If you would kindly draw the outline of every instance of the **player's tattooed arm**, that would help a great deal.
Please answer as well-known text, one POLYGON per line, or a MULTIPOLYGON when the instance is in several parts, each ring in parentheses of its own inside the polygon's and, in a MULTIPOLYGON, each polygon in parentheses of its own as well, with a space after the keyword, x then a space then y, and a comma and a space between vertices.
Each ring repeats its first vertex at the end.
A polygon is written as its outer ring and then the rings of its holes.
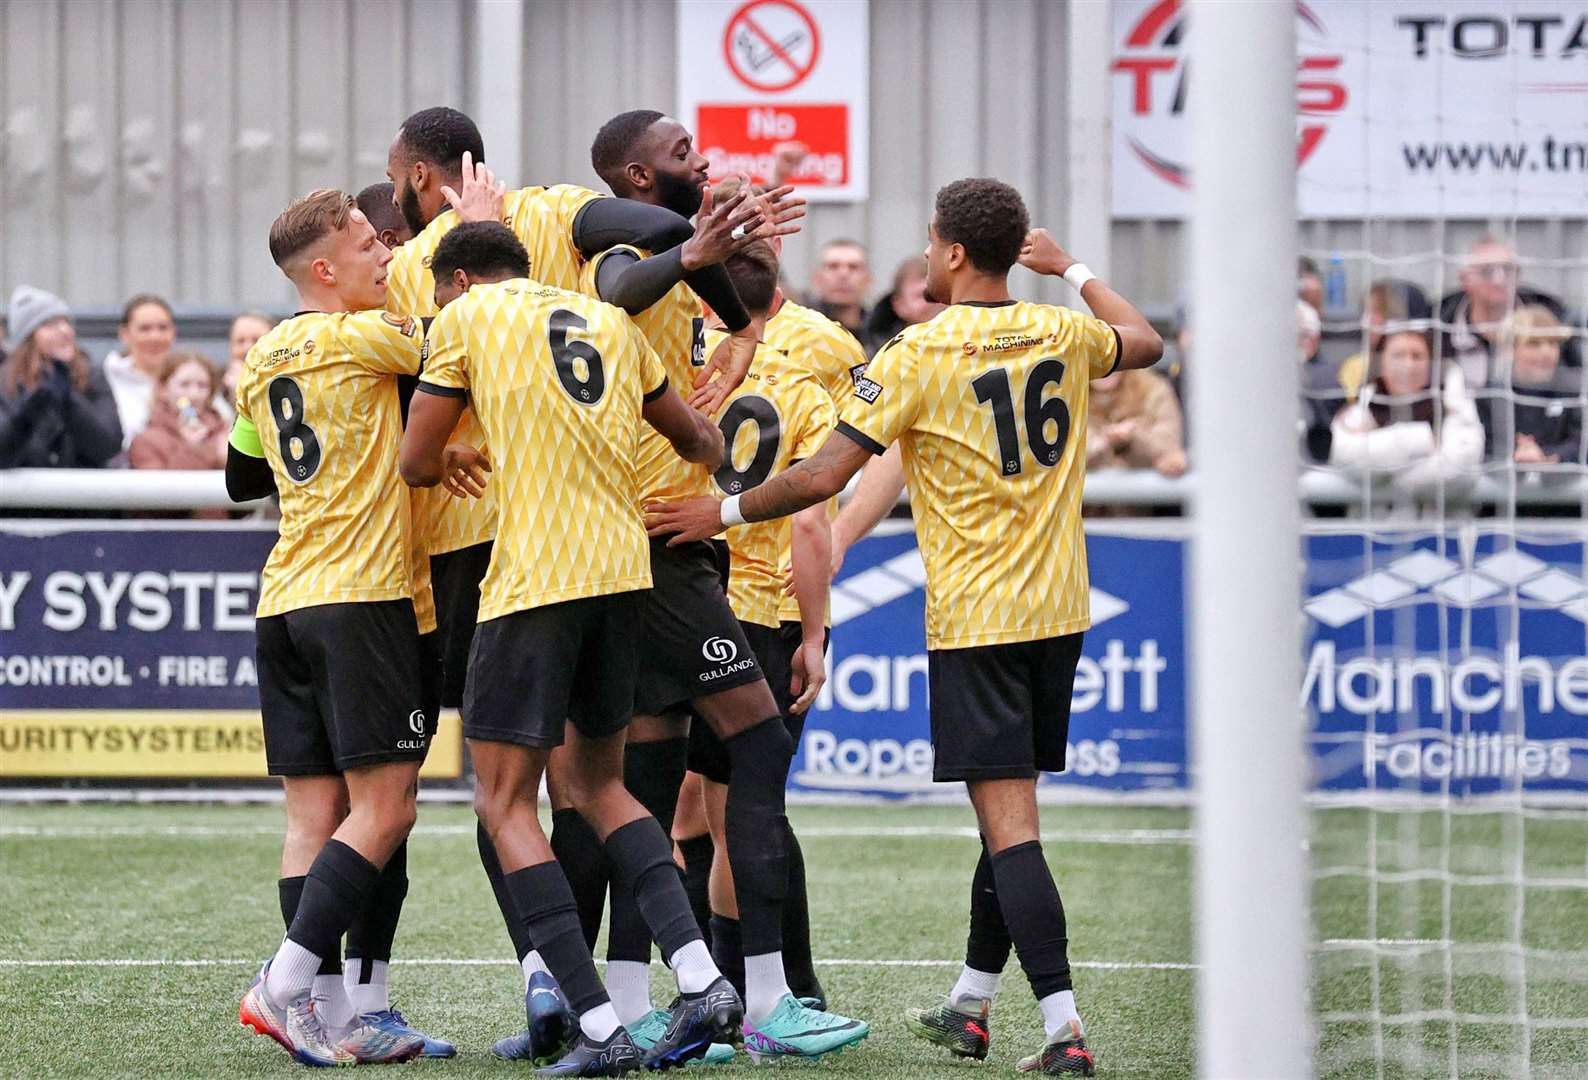
MULTIPOLYGON (((829 436, 817 453, 741 496, 739 504, 740 515, 749 522, 783 517, 823 502, 839 493, 872 453, 840 430, 829 436)), ((646 504, 645 508, 647 531, 651 537, 671 536, 669 546, 710 538, 722 532, 721 501, 710 495, 681 501, 646 504)))

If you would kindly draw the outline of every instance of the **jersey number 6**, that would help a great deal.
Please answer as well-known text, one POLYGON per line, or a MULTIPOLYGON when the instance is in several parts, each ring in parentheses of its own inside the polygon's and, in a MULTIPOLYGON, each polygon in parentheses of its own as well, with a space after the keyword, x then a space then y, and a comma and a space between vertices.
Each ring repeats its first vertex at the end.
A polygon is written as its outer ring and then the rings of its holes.
POLYGON ((605 382, 602 359, 598 351, 588 341, 568 340, 568 330, 584 331, 588 325, 586 320, 574 312, 564 309, 556 309, 550 313, 548 340, 557 376, 562 387, 574 401, 584 405, 593 405, 599 402, 604 394, 605 382), (581 378, 576 361, 583 361, 585 371, 581 378))
POLYGON ((285 471, 294 483, 302 484, 313 478, 320 466, 322 458, 321 446, 315 431, 305 423, 303 392, 291 377, 281 376, 271 381, 267 388, 268 401, 278 430, 278 444, 285 471))
MULTIPOLYGON (((1071 416, 1067 405, 1061 397, 1042 398, 1046 389, 1061 383, 1065 369, 1060 360, 1050 358, 1038 361, 1027 377, 1024 396, 1024 418, 1027 440, 1034 458, 1042 467, 1053 467, 1059 460, 1071 426, 1071 416), (1047 439, 1046 426, 1050 421, 1056 424, 1055 439, 1047 439)), ((992 405, 1002 473, 1005 477, 1023 472, 1019 438, 1008 371, 1004 368, 993 368, 970 382, 978 403, 992 405)))

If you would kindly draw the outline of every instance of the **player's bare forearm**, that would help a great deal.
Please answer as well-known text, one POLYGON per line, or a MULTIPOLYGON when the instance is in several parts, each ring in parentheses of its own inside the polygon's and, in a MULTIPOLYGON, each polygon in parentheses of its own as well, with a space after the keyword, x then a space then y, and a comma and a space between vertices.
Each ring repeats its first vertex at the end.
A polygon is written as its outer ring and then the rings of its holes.
POLYGON ((900 446, 896 441, 885 454, 865 465, 853 495, 832 524, 833 547, 845 550, 855 542, 870 533, 889 513, 896 504, 905 484, 900 446))
POLYGON ((415 487, 432 487, 441 482, 445 471, 443 457, 450 438, 465 408, 466 398, 445 392, 438 393, 422 381, 412 400, 399 454, 399 472, 405 483, 415 487))
MULTIPOLYGON (((1096 317, 1114 326, 1120 337, 1120 355, 1117 367, 1128 369, 1149 367, 1161 358, 1163 349, 1162 339, 1148 321, 1131 303, 1100 279, 1094 278, 1081 288, 1081 296, 1096 317)), ((1044 228, 1035 228, 1028 233, 1019 257, 1020 264, 1038 273, 1062 277, 1077 261, 1044 228)))
POLYGON ((799 608, 803 641, 819 643, 823 641, 830 580, 827 570, 831 559, 831 530, 825 506, 819 504, 797 513, 792 520, 791 556, 795 598, 799 608))
POLYGON ((721 465, 725 452, 724 439, 720 428, 706 416, 689 407, 677 392, 670 387, 665 392, 642 406, 642 415, 647 423, 669 440, 676 453, 686 461, 703 465, 714 471, 721 465))

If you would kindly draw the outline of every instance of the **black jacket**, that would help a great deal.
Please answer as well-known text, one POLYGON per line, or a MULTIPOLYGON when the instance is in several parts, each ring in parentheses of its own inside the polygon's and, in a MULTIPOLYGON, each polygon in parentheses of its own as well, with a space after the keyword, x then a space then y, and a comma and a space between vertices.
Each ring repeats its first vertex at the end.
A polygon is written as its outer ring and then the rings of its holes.
POLYGON ((0 468, 54 467, 71 468, 102 467, 121 450, 122 434, 114 399, 101 369, 93 365, 87 386, 81 391, 71 384, 62 367, 46 376, 34 390, 19 390, 13 397, 0 393, 0 468))
POLYGON ((1582 461, 1583 437, 1583 410, 1580 383, 1581 371, 1561 368, 1552 383, 1546 386, 1514 386, 1513 391, 1514 415, 1506 417, 1508 402, 1502 398, 1485 398, 1480 403, 1480 412, 1485 427, 1488 457, 1505 460, 1512 456, 1516 435, 1530 435, 1545 455, 1555 455, 1561 463, 1582 461))

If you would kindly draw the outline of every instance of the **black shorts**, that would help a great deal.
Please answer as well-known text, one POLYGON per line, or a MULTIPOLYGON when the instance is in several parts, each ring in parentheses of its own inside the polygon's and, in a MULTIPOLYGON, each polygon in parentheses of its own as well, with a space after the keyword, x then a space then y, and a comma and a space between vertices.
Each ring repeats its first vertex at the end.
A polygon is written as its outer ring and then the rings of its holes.
POLYGON ((633 711, 637 657, 636 632, 643 592, 625 592, 569 601, 512 613, 479 624, 474 635, 463 705, 463 732, 466 738, 511 743, 547 750, 564 742, 564 724, 569 721, 587 738, 604 738, 625 729, 633 711))
MULTIPOLYGON (((428 703, 420 641, 411 599, 314 606, 256 620, 256 656, 268 773, 283 776, 336 774, 355 767, 398 761, 423 761, 434 729, 434 712, 428 703)), ((432 677, 428 691, 433 700, 435 682, 432 677)))
MULTIPOLYGON (((797 748, 808 713, 795 714, 790 710, 797 696, 791 692, 792 660, 802 640, 802 626, 797 622, 785 621, 776 629, 746 622, 740 624, 768 682, 785 726, 797 748)), ((731 765, 725 746, 701 718, 696 717, 691 725, 689 737, 689 769, 717 783, 728 784, 731 774, 731 765)), ((824 656, 830 636, 829 630, 824 637, 824 656)))
POLYGON ((478 614, 481 582, 489 565, 494 543, 486 542, 430 557, 432 585, 443 668, 441 704, 450 708, 461 707, 470 650, 478 614))
POLYGON ((644 644, 634 709, 641 715, 660 715, 700 698, 762 679, 761 669, 730 607, 722 585, 716 550, 704 541, 669 549, 664 540, 652 540, 650 549, 653 586, 644 596, 638 637, 644 644))
POLYGON ((929 651, 928 660, 931 735, 934 752, 934 780, 938 782, 1035 777, 1039 771, 1064 771, 1073 685, 1084 634, 1078 633, 1029 642, 929 651))

